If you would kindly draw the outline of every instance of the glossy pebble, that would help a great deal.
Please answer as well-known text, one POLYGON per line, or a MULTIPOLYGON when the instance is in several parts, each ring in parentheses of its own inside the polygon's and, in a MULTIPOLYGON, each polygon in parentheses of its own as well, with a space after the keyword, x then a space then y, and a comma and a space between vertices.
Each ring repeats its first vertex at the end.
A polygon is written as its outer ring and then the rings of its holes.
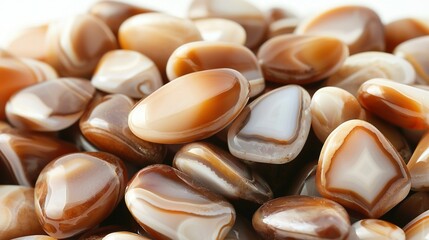
POLYGON ((251 161, 275 164, 282 164, 293 160, 301 151, 307 139, 310 129, 311 122, 310 105, 310 97, 307 91, 301 87, 296 85, 290 85, 278 88, 259 97, 248 105, 232 124, 229 129, 228 134, 228 144, 230 152, 235 156, 239 158, 251 161))
POLYGON ((405 234, 403 230, 397 226, 389 222, 377 219, 364 219, 353 223, 350 235, 347 240, 399 240, 405 240, 405 234))
POLYGON ((169 57, 176 48, 188 42, 203 40, 194 23, 190 20, 177 17, 165 14, 157 13, 147 13, 133 16, 128 19, 120 26, 118 36, 121 48, 140 52, 154 61, 160 71, 164 72, 169 57))
POLYGON ((416 81, 416 74, 414 69, 409 62, 395 55, 381 52, 365 52, 361 53, 355 54, 347 58, 339 70, 329 77, 330 78, 326 81, 326 85, 339 87, 346 90, 356 96, 359 88, 365 81, 375 78, 383 78, 392 80, 401 83, 410 85, 416 81))
POLYGON ((124 21, 133 16, 138 14, 152 12, 152 10, 144 8, 139 7, 128 3, 112 0, 106 0, 102 1, 95 2, 88 11, 91 15, 95 16, 103 21, 110 29, 115 35, 117 34, 120 26, 124 21))
POLYGON ((98 89, 110 93, 118 93, 126 95, 130 97, 140 99, 146 97, 163 85, 161 74, 152 60, 138 52, 129 50, 115 50, 107 53, 100 59, 95 72, 90 82, 98 89))
POLYGON ((35 189, 35 201, 36 211, 39 221, 46 233, 55 238, 66 238, 74 236, 97 225, 109 215, 121 200, 124 193, 127 176, 125 167, 120 159, 110 154, 102 152, 86 152, 84 153, 76 153, 65 155, 55 160, 46 166, 39 176, 35 189))
POLYGON ((144 237, 134 233, 123 231, 121 232, 117 232, 111 233, 102 238, 101 240, 149 240, 149 238, 144 237))
POLYGON ((97 63, 104 53, 117 48, 116 38, 106 24, 96 17, 88 14, 78 15, 61 21, 50 23, 46 38, 46 62, 53 66, 57 70, 61 76, 70 77, 89 77, 92 75, 97 63))
POLYGON ((300 196, 288 196, 274 199, 264 204, 257 210, 253 216, 252 223, 257 232, 265 239, 312 239, 316 240, 329 239, 345 239, 349 232, 350 226, 350 221, 346 210, 340 205, 330 200, 316 197, 300 196))
POLYGON ((46 81, 31 86, 20 91, 10 98, 7 104, 6 109, 7 118, 13 125, 19 128, 40 131, 55 131, 64 129, 70 126, 80 118, 93 95, 95 90, 89 81, 83 79, 69 78, 64 78, 54 81, 46 81))
POLYGON ((268 30, 267 37, 270 38, 285 34, 289 34, 293 33, 298 25, 301 21, 300 19, 291 17, 293 18, 283 18, 270 23, 268 30))
POLYGON ((264 13, 250 2, 241 0, 192 0, 188 10, 188 16, 192 19, 217 18, 222 18, 234 21, 240 24, 246 30, 246 41, 245 45, 250 48, 256 48, 263 40, 266 32, 267 24, 264 13))
POLYGON ((429 134, 425 134, 418 144, 410 160, 407 165, 409 171, 411 176, 411 186, 413 190, 418 191, 425 191, 429 190, 429 134))
POLYGON ((331 132, 342 123, 352 119, 360 119, 363 114, 363 110, 358 101, 352 94, 340 88, 334 87, 324 87, 317 90, 312 97, 310 106, 312 118, 312 129, 320 141, 323 143, 331 132))
POLYGON ((36 26, 23 29, 16 34, 14 38, 10 41, 6 47, 7 51, 8 51, 15 56, 20 57, 33 58, 31 59, 43 60, 46 58, 45 53, 45 48, 46 36, 48 29, 48 24, 43 24, 45 25, 36 26))
POLYGON ((74 145, 56 138, 27 131, 19 130, 11 128, 0 132, 0 184, 16 184, 24 186, 33 187, 37 179, 39 174, 47 164, 56 158, 62 155, 78 151, 74 145))
POLYGON ((243 199, 261 204, 272 198, 273 193, 267 183, 254 171, 248 166, 227 152, 220 148, 208 143, 197 142, 188 144, 182 147, 176 154, 173 161, 173 166, 187 174, 193 179, 200 183, 205 187, 228 198, 235 199, 243 199))
POLYGON ((330 36, 341 40, 348 46, 351 55, 359 52, 370 51, 382 51, 385 49, 384 34, 384 26, 376 12, 369 8, 362 6, 340 6, 319 13, 301 22, 295 31, 296 34, 304 34, 330 36))
POLYGON ((405 226, 403 229, 406 235, 406 239, 409 240, 417 240, 428 239, 429 237, 429 210, 428 210, 418 216, 405 226))
POLYGON ((348 50, 346 45, 341 41, 335 38, 323 36, 297 35, 289 34, 285 34, 267 40, 260 48, 257 55, 263 71, 266 80, 285 84, 291 83, 300 84, 304 84, 319 81, 332 74, 339 69, 344 61, 348 56, 348 50))
POLYGON ((158 239, 224 239, 227 234, 234 224, 235 218, 235 210, 228 202, 204 188, 194 185, 193 181, 185 174, 173 168, 166 165, 153 165, 143 169, 137 173, 129 183, 127 189, 125 196, 125 201, 128 208, 138 223, 151 235, 158 239))
POLYGON ((417 74, 418 80, 420 83, 429 84, 429 60, 425 57, 428 53, 429 40, 429 36, 421 36, 423 37, 414 38, 406 41, 398 45, 394 50, 394 54, 405 59, 412 64, 417 74))
POLYGON ((403 42, 411 39, 427 35, 429 34, 429 20, 425 19, 421 19, 411 17, 407 18, 401 18, 388 23, 385 26, 385 30, 386 52, 393 52, 396 47, 403 42))
POLYGON ((416 129, 427 129, 429 126, 429 91, 421 89, 411 86, 384 79, 372 79, 362 84, 358 92, 358 99, 361 105, 370 112, 390 123, 403 128, 416 129))
POLYGON ((99 149, 113 154, 121 158, 126 161, 138 166, 145 166, 150 164, 161 163, 165 155, 165 146, 142 140, 135 136, 130 130, 128 126, 128 115, 135 103, 131 98, 116 93, 115 95, 107 95, 94 100, 80 119, 80 129, 85 139, 99 149))
POLYGON ((244 45, 246 40, 246 31, 241 25, 234 21, 226 19, 220 18, 204 18, 202 19, 193 20, 195 25, 201 34, 204 41, 226 42, 235 43, 239 44, 244 45))
POLYGON ((247 48, 239 44, 222 42, 194 42, 185 44, 181 46, 172 53, 167 64, 167 75, 170 81, 187 74, 198 71, 221 68, 230 68, 238 71, 249 81, 250 87, 250 97, 253 97, 261 93, 265 87, 265 83, 262 72, 255 55, 247 48))
POLYGON ((411 184, 410 175, 402 158, 387 139, 373 125, 361 120, 349 120, 338 127, 331 133, 325 142, 321 151, 316 176, 316 182, 318 190, 322 196, 335 201, 350 209, 360 213, 371 218, 377 218, 383 215, 406 197, 410 190, 411 184))
POLYGON ((9 185, 0 185, 0 239, 3 240, 11 240, 10 239, 27 235, 40 234, 44 234, 43 230, 38 221, 34 207, 34 189, 29 187, 9 185))
POLYGON ((55 238, 51 237, 47 235, 29 235, 31 236, 27 236, 16 238, 11 239, 13 240, 58 240, 55 238))
POLYGON ((248 100, 250 87, 248 81, 237 71, 230 69, 216 69, 197 72, 185 75, 170 82, 159 89, 152 94, 135 105, 129 114, 128 123, 131 130, 135 135, 144 140, 153 142, 174 144, 194 141, 206 138, 218 132, 231 123, 244 107, 248 100))

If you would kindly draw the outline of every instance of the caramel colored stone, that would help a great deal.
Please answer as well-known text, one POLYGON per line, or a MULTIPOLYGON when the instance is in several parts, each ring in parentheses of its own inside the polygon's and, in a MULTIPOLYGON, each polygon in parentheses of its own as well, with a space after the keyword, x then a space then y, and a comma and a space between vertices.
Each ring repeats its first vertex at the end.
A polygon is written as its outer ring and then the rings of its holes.
POLYGON ((45 135, 11 128, 11 129, 2 130, 0 133, 0 182, 3 184, 15 184, 24 186, 33 187, 41 171, 49 162, 62 155, 78 151, 75 146, 67 142, 45 135))
POLYGON ((267 40, 260 48, 257 55, 263 71, 266 80, 285 84, 291 83, 304 84, 319 81, 332 74, 339 69, 344 61, 348 56, 348 50, 346 45, 341 41, 335 38, 323 36, 297 35, 289 34, 285 34, 267 40))
POLYGON ((332 132, 326 140, 321 151, 316 176, 316 181, 318 190, 323 197, 333 200, 352 210, 360 213, 371 218, 377 218, 383 215, 406 197, 410 190, 411 184, 410 175, 403 160, 399 154, 390 143, 373 125, 361 120, 349 120, 338 127, 332 132))
POLYGON ((222 42, 209 42, 203 41, 201 42, 195 42, 184 44, 173 52, 168 61, 166 71, 170 81, 187 74, 194 72, 205 70, 221 68, 230 68, 238 71, 249 81, 250 87, 250 98, 259 94, 265 89, 265 83, 260 66, 256 57, 249 49, 239 44, 222 42))
POLYGON ((48 24, 38 26, 26 28, 20 31, 8 44, 6 48, 9 52, 18 57, 23 57, 35 59, 40 60, 44 60, 46 56, 45 55, 45 50, 46 36, 48 29, 48 24))
POLYGON ((0 57, 0 114, 0 119, 5 119, 5 108, 6 104, 10 97, 18 91, 26 87, 34 84, 40 81, 34 74, 31 68, 21 60, 11 56, 7 56, 6 54, 0 57))
POLYGON ((165 85, 146 98, 137 103, 131 111, 128 120, 128 124, 132 132, 141 139, 152 142, 174 144, 194 141, 206 138, 218 132, 231 123, 244 107, 248 100, 250 87, 248 81, 237 71, 230 69, 217 69, 197 72, 185 75, 165 85))
POLYGON ((204 188, 194 185, 194 181, 185 174, 173 168, 166 165, 153 165, 143 169, 137 173, 129 183, 127 189, 125 196, 125 201, 128 208, 138 223, 151 235, 156 239, 224 239, 227 234, 233 225, 235 220, 235 211, 231 204, 204 188))
POLYGON ((342 123, 352 119, 359 119, 362 117, 363 111, 357 99, 350 93, 340 88, 334 87, 324 87, 317 90, 312 97, 310 106, 312 118, 312 129, 320 141, 323 143, 331 132, 342 123))
POLYGON ((429 36, 423 36, 412 39, 408 40, 398 45, 394 50, 394 54, 405 59, 412 64, 417 74, 417 81, 425 84, 429 84, 429 61, 427 57, 429 44, 429 36))
POLYGON ((374 239, 381 240, 405 240, 405 234, 403 230, 397 226, 389 222, 377 219, 364 219, 354 223, 350 232, 350 236, 346 240, 376 240, 374 239))
POLYGON ((27 236, 11 239, 14 240, 58 240, 55 238, 51 237, 47 235, 29 235, 31 236, 27 236))
POLYGON ((143 8, 130 4, 123 2, 108 0, 103 1, 95 2, 90 8, 88 12, 98 18, 102 20, 110 29, 116 36, 120 26, 124 21, 133 16, 138 14, 152 12, 152 10, 143 8))
POLYGON ((161 75, 153 61, 142 54, 138 52, 129 50, 116 50, 106 53, 101 59, 92 78, 91 82, 96 88, 105 92, 123 94, 133 98, 141 99, 146 97, 152 93, 163 85, 161 75))
POLYGON ((409 18, 403 18, 390 22, 385 25, 385 32, 386 52, 393 52, 397 45, 398 45, 405 41, 415 38, 427 35, 429 34, 429 21, 425 19, 409 18))
POLYGON ((38 234, 44 234, 43 230, 38 221, 34 207, 34 189, 29 187, 8 185, 0 185, 0 240, 6 240, 27 235, 38 234))
POLYGON ((79 15, 57 22, 50 23, 46 38, 46 62, 53 66, 61 76, 72 77, 90 77, 95 69, 96 65, 104 53, 117 48, 116 38, 106 24, 96 17, 88 14, 84 15, 79 15))
POLYGON ((101 239, 102 240, 149 240, 149 238, 144 237, 134 233, 123 231, 121 232, 117 232, 111 233, 101 239))
POLYGON ((10 98, 7 104, 6 109, 7 118, 11 124, 19 128, 40 131, 55 131, 64 129, 70 126, 80 118, 93 95, 95 90, 89 81, 83 79, 69 78, 63 78, 55 81, 47 81, 36 84, 26 88, 20 91, 10 98))
POLYGON ((184 44, 189 42, 203 40, 197 28, 193 22, 187 19, 180 18, 165 14, 157 13, 147 13, 133 16, 125 21, 119 29, 118 38, 121 48, 137 51, 143 54, 153 60, 161 72, 164 72, 168 59, 175 49, 184 44))
POLYGON ((420 240, 429 238, 429 210, 418 216, 405 226, 403 229, 406 235, 406 239, 409 240, 420 240))
POLYGON ((116 94, 114 95, 109 95, 95 99, 87 109, 80 120, 80 129, 85 138, 92 144, 99 149, 113 154, 119 157, 125 161, 129 162, 138 166, 144 166, 157 163, 161 163, 165 155, 165 146, 142 140, 134 135, 130 130, 128 126, 128 115, 134 105, 134 101, 124 95, 116 94))
POLYGON ((264 204, 257 210, 253 216, 252 222, 255 229, 264 239, 339 239, 345 239, 349 232, 350 226, 350 221, 346 210, 340 205, 330 200, 316 197, 300 196, 288 196, 274 199, 264 204))
POLYGON ((257 48, 263 40, 266 32, 267 24, 264 14, 261 10, 247 1, 239 0, 193 0, 190 5, 188 12, 188 16, 192 19, 219 18, 229 19, 238 23, 246 30, 246 41, 245 45, 250 48, 257 48))
POLYGON ((311 122, 310 105, 310 97, 307 91, 301 87, 296 85, 288 85, 271 91, 259 97, 248 105, 231 125, 228 134, 228 144, 230 152, 236 157, 250 161, 274 164, 282 164, 293 160, 301 151, 307 139, 310 129, 311 122))
POLYGON ((326 80, 326 85, 339 87, 346 90, 356 96, 360 85, 369 80, 375 78, 383 78, 393 80, 393 81, 409 85, 414 83, 416 79, 416 74, 414 69, 409 62, 397 56, 391 54, 379 52, 365 52, 361 53, 355 54, 347 58, 341 68, 326 80))
POLYGON ((301 21, 300 19, 296 18, 284 18, 277 20, 269 24, 267 38, 271 38, 285 34, 289 34, 293 33, 298 25, 301 21))
POLYGON ((385 49, 384 34, 384 26, 376 12, 375 12, 369 8, 361 6, 340 6, 317 14, 301 22, 295 31, 296 34, 304 34, 330 36, 341 40, 349 47, 350 55, 357 53, 367 51, 382 51, 385 49))
POLYGON ((8 123, 1 121, 0 122, 0 133, 1 133, 3 129, 7 129, 12 128, 8 123))
POLYGON ((30 68, 35 76, 38 82, 44 81, 47 80, 53 80, 58 78, 58 74, 54 68, 48 64, 44 62, 38 60, 27 58, 21 58, 20 60, 30 68))
POLYGON ((231 199, 243 199, 261 204, 272 198, 273 194, 268 184, 254 171, 248 166, 222 149, 210 144, 201 142, 199 143, 190 143, 181 148, 176 154, 173 161, 173 166, 187 174, 193 179, 214 192, 231 199))
POLYGON ((44 230, 51 236, 57 238, 65 238, 74 236, 97 225, 110 214, 123 197, 127 176, 125 167, 120 159, 110 154, 102 152, 88 152, 84 153, 77 153, 65 155, 55 160, 46 166, 40 174, 35 187, 35 200, 36 212, 44 230))
POLYGON ((384 79, 372 79, 362 84, 358 92, 358 99, 361 105, 370 112, 390 123, 400 127, 414 129, 427 129, 429 126, 429 102, 427 101, 429 96, 429 91, 428 91, 411 86, 384 79))
POLYGON ((201 34, 204 41, 226 42, 235 43, 239 44, 244 45, 246 40, 246 31, 241 25, 234 21, 226 19, 220 18, 204 18, 202 19, 193 20, 195 25, 201 34))
POLYGON ((411 176, 411 186, 413 190, 418 191, 425 191, 429 190, 429 154, 428 156, 429 150, 429 135, 427 132, 420 141, 415 150, 410 160, 407 165, 409 171, 411 176))

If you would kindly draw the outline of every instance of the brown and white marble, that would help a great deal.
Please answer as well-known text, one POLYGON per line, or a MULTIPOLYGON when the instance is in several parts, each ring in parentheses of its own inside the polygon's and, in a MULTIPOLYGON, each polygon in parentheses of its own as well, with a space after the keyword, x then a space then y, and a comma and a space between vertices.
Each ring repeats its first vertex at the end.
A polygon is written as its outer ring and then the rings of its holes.
POLYGON ((386 52, 393 52, 396 47, 403 42, 415 38, 427 35, 429 34, 429 19, 423 19, 411 17, 405 18, 400 18, 385 24, 385 32, 386 52))
POLYGON ((404 231, 399 227, 389 222, 383 220, 375 219, 364 219, 356 222, 352 224, 351 230, 347 240, 404 240, 406 239, 404 231))
POLYGON ((226 42, 235 43, 239 44, 244 45, 246 41, 246 31, 241 25, 234 21, 222 18, 204 18, 198 19, 193 21, 200 33, 204 41, 226 42))
POLYGON ((425 191, 429 190, 429 133, 426 133, 422 138, 415 149, 411 158, 407 165, 409 171, 411 176, 411 188, 415 191, 425 191))
POLYGON ((429 61, 426 57, 428 52, 429 40, 429 36, 422 36, 420 37, 414 38, 406 41, 398 45, 394 50, 394 54, 398 56, 403 58, 412 64, 417 74, 417 81, 424 84, 429 85, 429 61))
POLYGON ((428 210, 418 216, 406 225, 403 229, 406 235, 406 239, 409 240, 417 240, 428 239, 429 237, 429 210, 428 210))

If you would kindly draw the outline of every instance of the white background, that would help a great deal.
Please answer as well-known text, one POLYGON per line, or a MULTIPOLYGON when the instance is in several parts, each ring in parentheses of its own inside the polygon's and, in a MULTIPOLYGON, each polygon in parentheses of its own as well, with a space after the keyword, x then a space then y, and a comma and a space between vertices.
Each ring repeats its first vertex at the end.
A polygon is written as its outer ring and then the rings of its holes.
MULTIPOLYGON (((25 27, 45 23, 56 19, 60 19, 80 13, 86 12, 89 6, 97 0, 0 0, 0 47, 4 46, 16 32, 25 27)), ((356 4, 368 6, 377 11, 384 22, 388 22, 398 18, 407 17, 412 17, 429 18, 429 0, 247 0, 252 2, 263 9, 266 9, 272 6, 280 6, 289 10, 299 17, 304 17, 336 5, 356 4)), ((165 11, 178 16, 184 16, 186 10, 190 0, 121 0, 143 6, 150 7, 165 11)))

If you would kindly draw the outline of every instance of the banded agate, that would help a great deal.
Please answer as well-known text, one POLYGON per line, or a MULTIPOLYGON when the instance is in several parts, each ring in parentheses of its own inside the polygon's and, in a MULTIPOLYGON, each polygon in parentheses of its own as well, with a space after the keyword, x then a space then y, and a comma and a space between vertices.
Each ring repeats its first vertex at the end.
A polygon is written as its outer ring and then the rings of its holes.
POLYGON ((384 79, 372 79, 362 84, 358 92, 358 99, 361 105, 370 112, 386 121, 403 128, 416 129, 427 129, 429 126, 429 102, 427 101, 429 98, 429 91, 421 89, 411 86, 384 79))
POLYGON ((6 114, 8 119, 11 124, 19 128, 37 131, 56 131, 64 129, 70 126, 78 120, 82 115, 87 105, 92 98, 95 90, 89 81, 83 79, 71 78, 62 78, 55 81, 47 81, 36 84, 26 88, 20 91, 10 98, 6 106, 6 114))
POLYGON ((255 230, 265 239, 339 239, 345 239, 349 233, 350 227, 350 222, 349 217, 346 211, 342 206, 335 202, 330 200, 318 197, 300 196, 288 196, 274 199, 267 202, 263 205, 254 213, 252 221, 255 230))
POLYGON ((204 18, 198 19, 193 21, 195 25, 201 34, 204 41, 226 42, 235 43, 239 44, 244 45, 246 40, 246 31, 241 25, 234 21, 222 18, 204 18))
POLYGON ((411 176, 411 188, 415 191, 425 191, 429 190, 429 135, 427 132, 422 138, 418 144, 410 160, 407 165, 409 171, 411 176))
POLYGON ((427 35, 429 34, 429 21, 426 19, 421 19, 410 17, 412 18, 401 18, 385 24, 385 32, 386 52, 393 52, 396 47, 403 42, 415 38, 427 35))
POLYGON ((295 31, 296 34, 304 34, 329 36, 337 38, 344 42, 348 47, 351 55, 357 53, 367 51, 382 51, 385 49, 384 34, 384 25, 376 12, 369 8, 362 6, 340 6, 319 13, 301 22, 298 26, 295 31))
POLYGON ((141 139, 152 142, 174 144, 189 142, 203 139, 213 135, 223 129, 234 120, 244 107, 248 100, 250 88, 248 81, 237 71, 230 69, 216 69, 197 72, 185 75, 170 82, 162 87, 146 98, 137 103, 131 111, 128 120, 128 124, 132 132, 141 139))
POLYGON ((267 40, 260 48, 257 55, 263 71, 266 80, 285 84, 291 83, 298 84, 305 84, 319 81, 329 76, 339 69, 349 54, 347 47, 343 42, 335 38, 323 36, 285 34, 267 40))
POLYGON ((370 218, 377 218, 383 215, 406 197, 410 190, 411 185, 410 174, 404 162, 399 154, 385 137, 373 125, 361 120, 349 120, 336 128, 329 136, 325 142, 321 151, 316 176, 316 182, 319 193, 324 197, 335 201, 352 210, 360 213, 370 218))
POLYGON ((418 216, 406 225, 403 229, 406 235, 406 239, 409 240, 418 240, 425 239, 429 238, 429 210, 428 210, 418 216))
POLYGON ((98 89, 110 93, 116 93, 123 94, 129 97, 138 99, 145 98, 163 85, 161 74, 152 60, 138 52, 129 50, 113 50, 103 55, 98 64, 94 74, 91 80, 92 85, 98 89))
POLYGON ((429 61, 426 57, 428 51, 427 51, 429 44, 429 36, 423 36, 408 40, 398 45, 394 50, 394 54, 398 56, 403 58, 412 64, 417 74, 418 79, 417 79, 419 83, 429 84, 429 61))
POLYGON ((405 240, 405 234, 403 230, 397 226, 389 222, 383 220, 375 219, 364 219, 353 223, 352 228, 348 237, 347 240, 376 240, 374 239, 381 240, 405 240))
POLYGON ((109 215, 122 199, 124 194, 127 177, 127 173, 123 162, 118 158, 113 155, 102 152, 83 152, 65 155, 53 161, 45 167, 40 174, 35 187, 35 207, 38 219, 46 233, 55 238, 66 238, 75 236, 98 225, 109 215))
POLYGON ((272 198, 273 194, 268 184, 254 171, 248 166, 222 149, 211 144, 200 142, 188 144, 182 147, 176 154, 173 161, 173 166, 187 174, 193 179, 214 192, 231 199, 243 199, 261 204, 272 198))
POLYGON ((152 165, 139 171, 128 184, 125 199, 128 208, 135 219, 150 235, 157 239, 215 239, 219 240, 224 239, 227 234, 234 224, 235 220, 235 211, 231 204, 227 202, 222 198, 206 189, 199 186, 185 174, 173 168, 166 165, 152 165))
POLYGON ((265 87, 265 81, 263 77, 262 71, 258 63, 256 56, 247 48, 239 44, 222 42, 210 42, 203 41, 199 42, 194 42, 185 44, 176 49, 171 55, 168 61, 166 69, 168 78, 171 81, 181 76, 194 72, 205 70, 221 68, 230 68, 238 71, 249 81, 250 87, 250 97, 253 97, 261 93, 265 87))
POLYGON ((239 158, 251 161, 275 164, 282 164, 293 160, 301 151, 307 139, 310 129, 311 122, 310 105, 310 97, 307 91, 302 87, 295 85, 288 85, 271 91, 259 97, 248 105, 231 125, 228 132, 228 146, 231 153, 235 156, 239 158))

